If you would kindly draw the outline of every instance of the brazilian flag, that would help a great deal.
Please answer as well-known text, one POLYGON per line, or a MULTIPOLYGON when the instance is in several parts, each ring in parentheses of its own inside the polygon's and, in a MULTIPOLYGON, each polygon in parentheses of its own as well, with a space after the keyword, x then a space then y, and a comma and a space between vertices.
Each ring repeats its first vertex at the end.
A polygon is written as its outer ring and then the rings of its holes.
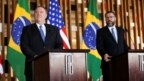
POLYGON ((90 75, 91 76, 93 81, 97 81, 100 77, 102 74, 100 66, 101 62, 101 57, 98 52, 97 49, 96 40, 97 30, 100 28, 101 22, 99 18, 97 7, 97 0, 89 0, 89 4, 88 9, 87 16, 85 24, 85 29, 83 35, 82 49, 90 49, 90 51, 87 55, 88 70, 90 75))
POLYGON ((26 81, 24 73, 25 65, 25 58, 24 53, 23 55, 20 49, 20 39, 23 27, 30 24, 31 17, 30 16, 30 10, 28 2, 29 4, 29 0, 18 0, 16 7, 14 18, 12 26, 10 39, 8 47, 8 52, 7 57, 8 61, 10 64, 14 72, 14 73, 18 79, 20 81, 26 81))

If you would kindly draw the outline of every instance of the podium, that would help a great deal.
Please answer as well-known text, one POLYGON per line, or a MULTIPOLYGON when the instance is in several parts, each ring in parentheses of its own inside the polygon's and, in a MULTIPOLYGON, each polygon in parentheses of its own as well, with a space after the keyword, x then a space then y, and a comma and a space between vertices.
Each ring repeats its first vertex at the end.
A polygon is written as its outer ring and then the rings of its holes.
POLYGON ((111 81, 144 81, 144 51, 142 50, 130 50, 128 53, 128 54, 123 55, 115 57, 111 60, 110 65, 110 75, 111 81))
POLYGON ((46 52, 38 56, 33 59, 33 81, 87 81, 87 66, 86 57, 86 53, 90 51, 88 50, 83 50, 67 49, 65 50, 49 50, 46 52))

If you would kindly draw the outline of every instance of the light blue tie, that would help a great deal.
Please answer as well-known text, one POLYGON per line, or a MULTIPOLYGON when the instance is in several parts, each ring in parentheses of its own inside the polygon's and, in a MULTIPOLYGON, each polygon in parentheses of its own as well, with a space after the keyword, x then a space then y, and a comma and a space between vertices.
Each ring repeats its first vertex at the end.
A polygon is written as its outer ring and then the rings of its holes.
POLYGON ((39 30, 42 38, 43 40, 44 42, 45 40, 45 38, 44 33, 42 29, 42 26, 39 26, 39 30))
POLYGON ((116 38, 115 34, 116 35, 114 31, 114 28, 112 28, 111 31, 112 34, 114 39, 115 39, 116 43, 117 42, 116 38))

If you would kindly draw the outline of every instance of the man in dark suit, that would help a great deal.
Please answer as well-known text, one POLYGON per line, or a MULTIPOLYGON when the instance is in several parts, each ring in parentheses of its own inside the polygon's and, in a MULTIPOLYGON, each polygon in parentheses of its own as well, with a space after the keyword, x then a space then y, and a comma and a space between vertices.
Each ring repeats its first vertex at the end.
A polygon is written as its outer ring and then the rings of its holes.
POLYGON ((35 57, 40 54, 47 51, 49 49, 62 49, 63 47, 63 43, 58 29, 56 29, 58 28, 48 24, 46 24, 47 12, 45 8, 38 6, 40 7, 37 7, 34 13, 35 23, 25 27, 23 29, 21 37, 21 41, 20 46, 23 53, 25 54, 26 58, 26 64, 25 69, 26 81, 32 81, 32 62, 30 60, 34 57, 35 57))
POLYGON ((124 34, 124 30, 121 28, 116 26, 116 17, 114 12, 110 11, 109 11, 105 14, 106 20, 106 24, 108 24, 104 27, 98 30, 97 35, 97 49, 102 58, 102 63, 101 65, 103 77, 103 81, 110 81, 109 72, 109 63, 113 57, 123 54, 127 53, 128 49, 125 39, 124 34))

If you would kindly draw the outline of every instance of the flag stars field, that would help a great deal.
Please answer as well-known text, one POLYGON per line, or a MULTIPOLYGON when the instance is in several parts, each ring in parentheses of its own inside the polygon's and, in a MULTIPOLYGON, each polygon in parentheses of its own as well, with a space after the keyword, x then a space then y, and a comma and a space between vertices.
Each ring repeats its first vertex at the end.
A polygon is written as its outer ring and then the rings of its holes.
POLYGON ((62 16, 62 14, 60 8, 59 1, 57 0, 50 0, 49 3, 50 1, 49 7, 48 16, 49 24, 56 26, 59 28, 61 37, 62 37, 64 44, 63 48, 65 49, 69 49, 70 47, 70 45, 68 39, 66 35, 66 31, 65 33, 66 30, 62 16))

